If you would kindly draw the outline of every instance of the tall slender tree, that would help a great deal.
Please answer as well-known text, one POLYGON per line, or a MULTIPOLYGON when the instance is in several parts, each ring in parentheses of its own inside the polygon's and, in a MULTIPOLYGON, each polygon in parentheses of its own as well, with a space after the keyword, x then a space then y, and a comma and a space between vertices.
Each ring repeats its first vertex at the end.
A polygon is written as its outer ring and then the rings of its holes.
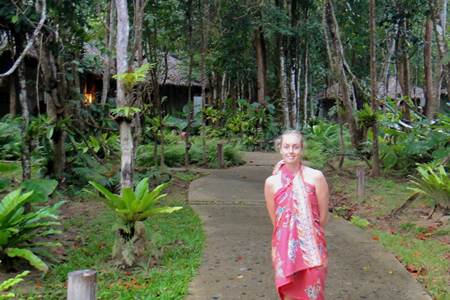
POLYGON ((266 105, 266 101, 265 98, 267 94, 266 79, 267 75, 266 52, 265 40, 263 32, 262 26, 258 26, 255 30, 254 37, 256 53, 257 77, 258 102, 263 105, 266 105))
MULTIPOLYGON (((448 92, 450 89, 450 61, 446 61, 448 54, 448 48, 446 35, 447 15, 448 0, 433 0, 433 20, 435 36, 436 36, 438 54, 439 62, 438 60, 439 72, 437 75, 439 76, 438 84, 437 82, 436 87, 435 97, 437 97, 437 101, 440 102, 440 98, 442 82, 444 81, 448 92)), ((440 105, 439 103, 437 108, 439 109, 440 105)))
POLYGON ((352 147, 359 148, 362 141, 362 131, 357 127, 356 119, 354 112, 356 109, 354 101, 352 101, 352 85, 349 84, 348 75, 354 76, 349 69, 349 67, 345 60, 344 51, 341 40, 339 27, 334 12, 334 5, 332 0, 326 0, 324 5, 323 16, 323 23, 324 27, 326 44, 330 65, 335 79, 339 84, 341 97, 344 110, 345 119, 349 126, 351 137, 352 147))
POLYGON ((432 67, 432 43, 433 21, 431 15, 431 13, 429 13, 426 19, 425 25, 424 42, 424 61, 425 83, 426 107, 426 115, 429 119, 433 119, 437 112, 438 105, 437 100, 434 94, 433 76, 432 67))
MULTIPOLYGON (((370 39, 370 67, 371 89, 371 107, 374 114, 376 115, 378 109, 377 100, 377 82, 376 59, 376 5, 375 0, 369 0, 369 17, 370 39)), ((373 140, 372 147, 372 176, 380 176, 380 161, 379 157, 378 134, 378 129, 377 120, 375 119, 372 125, 373 140)))
MULTIPOLYGON (((117 68, 117 74, 123 74, 128 72, 128 56, 129 30, 129 25, 127 1, 125 0, 116 0, 117 20, 116 62, 117 68)), ((133 161, 134 150, 133 139, 131 128, 131 119, 127 118, 118 118, 120 133, 121 157, 121 187, 129 187, 133 185, 133 174, 134 170, 133 161)), ((130 106, 127 95, 125 86, 122 79, 118 79, 117 84, 117 107, 120 108, 130 106)))

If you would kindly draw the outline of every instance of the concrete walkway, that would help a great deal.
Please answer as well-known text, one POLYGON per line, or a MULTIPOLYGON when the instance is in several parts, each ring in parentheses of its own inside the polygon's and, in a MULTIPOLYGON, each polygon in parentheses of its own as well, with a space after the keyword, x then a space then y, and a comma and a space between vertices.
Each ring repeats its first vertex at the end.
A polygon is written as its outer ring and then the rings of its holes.
MULTIPOLYGON (((272 167, 279 157, 276 153, 246 153, 244 158, 248 162, 245 166, 223 170, 212 170, 209 175, 192 182, 189 191, 189 202, 203 221, 207 237, 201 268, 191 284, 187 300, 200 300, 277 299, 274 288, 270 254, 270 245, 272 228, 266 211, 263 194, 264 179, 271 174, 272 167)), ((422 288, 393 256, 387 252, 365 232, 345 221, 332 217, 326 229, 329 252, 329 273, 327 285, 327 300, 345 299, 402 300, 432 300, 422 288)))

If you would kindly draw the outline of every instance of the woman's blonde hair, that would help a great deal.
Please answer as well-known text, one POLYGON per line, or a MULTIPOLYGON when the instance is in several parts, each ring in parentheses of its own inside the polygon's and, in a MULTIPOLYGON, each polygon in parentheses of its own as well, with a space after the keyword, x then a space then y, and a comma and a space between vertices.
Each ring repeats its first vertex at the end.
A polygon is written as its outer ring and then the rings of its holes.
POLYGON ((293 130, 291 129, 283 132, 274 142, 276 151, 280 151, 283 139, 284 136, 289 135, 295 135, 299 138, 302 150, 303 151, 304 138, 302 134, 297 130, 293 130))

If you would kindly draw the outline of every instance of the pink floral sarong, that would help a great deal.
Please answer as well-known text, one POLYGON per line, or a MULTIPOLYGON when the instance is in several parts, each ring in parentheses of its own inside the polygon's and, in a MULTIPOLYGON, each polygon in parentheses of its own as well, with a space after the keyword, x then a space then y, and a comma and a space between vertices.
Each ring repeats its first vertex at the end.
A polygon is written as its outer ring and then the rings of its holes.
POLYGON ((306 183, 303 178, 303 165, 297 174, 292 174, 283 162, 279 161, 274 170, 274 174, 280 174, 282 186, 275 194, 275 224, 272 239, 272 257, 275 274, 275 284, 281 300, 287 297, 294 299, 323 300, 327 269, 322 266, 327 258, 326 242, 323 229, 320 224, 320 213, 314 185, 306 183))

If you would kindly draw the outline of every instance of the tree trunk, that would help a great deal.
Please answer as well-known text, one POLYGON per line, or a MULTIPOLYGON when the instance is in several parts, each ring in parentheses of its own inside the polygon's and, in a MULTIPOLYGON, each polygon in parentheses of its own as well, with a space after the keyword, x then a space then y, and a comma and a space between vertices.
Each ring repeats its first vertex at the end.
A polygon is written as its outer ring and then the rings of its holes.
MULTIPOLYGON (((126 0, 116 0, 117 20, 116 62, 117 66, 117 74, 122 74, 128 72, 128 57, 127 53, 129 37, 129 32, 128 9, 126 0)), ((124 118, 118 120, 120 131, 121 155, 121 184, 122 188, 127 187, 131 187, 133 184, 133 154, 134 156, 133 138, 131 128, 131 121, 124 118)), ((117 80, 117 107, 125 107, 130 105, 129 101, 128 101, 124 84, 122 80, 117 80)))
POLYGON ((411 97, 410 88, 410 82, 409 57, 408 52, 406 48, 405 34, 408 30, 408 25, 407 20, 403 20, 401 24, 402 30, 399 30, 397 35, 398 39, 397 44, 396 42, 397 48, 397 68, 399 83, 401 87, 403 96, 411 97))
POLYGON ((388 46, 386 55, 383 64, 382 68, 382 72, 380 72, 380 76, 379 81, 384 83, 384 90, 382 95, 384 99, 387 96, 389 81, 389 71, 391 64, 391 60, 395 52, 396 46, 396 38, 398 30, 398 25, 395 25, 394 33, 393 33, 389 35, 387 44, 388 46))
MULTIPOLYGON (((288 39, 289 43, 288 47, 289 51, 290 67, 290 89, 292 105, 291 118, 291 123, 292 127, 297 129, 300 127, 299 116, 300 109, 301 107, 300 102, 300 98, 299 79, 301 75, 301 72, 298 46, 300 42, 298 37, 295 35, 288 39)), ((291 26, 293 28, 297 28, 299 21, 298 1, 291 1, 290 4, 289 14, 291 26)))
POLYGON ((339 144, 340 154, 338 168, 340 170, 342 170, 345 158, 345 145, 343 129, 343 122, 344 124, 343 117, 340 109, 337 113, 338 117, 339 127, 339 144))
POLYGON ((19 96, 21 106, 23 122, 22 131, 22 180, 26 180, 31 178, 31 139, 28 133, 30 121, 29 106, 27 94, 25 72, 25 64, 22 62, 18 67, 18 77, 20 89, 19 96))
POLYGON ((297 73, 295 63, 291 66, 290 70, 289 75, 289 90, 290 98, 291 102, 290 119, 291 128, 297 128, 298 126, 298 96, 296 86, 297 73))
POLYGON ((437 112, 437 102, 434 96, 434 91, 432 71, 432 40, 433 22, 430 15, 426 20, 425 26, 424 45, 424 63, 425 83, 426 105, 426 115, 430 120, 434 118, 437 112))
POLYGON ((107 24, 107 30, 105 36, 105 46, 107 49, 107 55, 103 72, 102 83, 101 105, 104 106, 106 103, 109 89, 110 79, 110 74, 111 68, 113 61, 113 45, 115 33, 115 7, 114 0, 111 0, 109 7, 109 10, 107 24))
POLYGON ((351 97, 350 85, 347 79, 345 68, 344 50, 341 42, 339 28, 334 13, 333 3, 331 0, 327 0, 324 6, 324 13, 323 17, 325 32, 326 45, 331 67, 333 71, 334 76, 339 83, 340 89, 342 96, 342 102, 345 109, 345 118, 349 126, 351 137, 351 141, 354 148, 358 149, 360 146, 362 138, 362 134, 357 125, 355 115, 354 117, 353 111, 357 109, 353 105, 351 97))
POLYGON ((265 56, 266 56, 264 36, 260 25, 255 32, 255 45, 256 53, 257 75, 258 102, 263 105, 267 105, 265 98, 267 93, 266 88, 266 61, 265 56))
POLYGON ((212 98, 213 103, 216 103, 219 93, 218 94, 218 89, 217 76, 216 72, 213 71, 212 74, 212 98))
POLYGON ((192 35, 192 0, 188 0, 186 14, 188 30, 188 46, 189 56, 188 79, 188 101, 187 105, 188 109, 187 114, 187 126, 185 140, 185 168, 188 168, 190 163, 189 160, 189 151, 191 147, 190 139, 192 118, 192 111, 193 107, 192 102, 192 78, 193 58, 194 52, 193 54, 192 35))
MULTIPOLYGON (((370 0, 369 4, 370 46, 370 66, 371 88, 371 107, 373 112, 377 113, 378 109, 377 100, 377 83, 376 60, 376 14, 375 9, 376 7, 375 0, 370 0)), ((372 150, 372 176, 380 176, 380 162, 379 155, 378 136, 378 132, 377 121, 375 120, 372 126, 373 137, 372 150)))
MULTIPOLYGON (((132 58, 135 58, 138 67, 142 66, 144 58, 143 57, 143 40, 142 42, 144 16, 145 6, 147 2, 143 0, 134 0, 134 41, 134 49, 133 53, 132 58)), ((137 113, 134 117, 133 121, 134 133, 134 137, 135 145, 137 145, 142 141, 143 137, 142 127, 141 120, 141 113, 137 113)), ((143 104, 143 83, 138 83, 135 88, 136 89, 135 93, 136 97, 133 102, 135 107, 142 108, 143 104)), ((134 59, 129 60, 131 66, 134 60, 134 59)))
POLYGON ((207 165, 207 159, 208 155, 206 141, 206 119, 203 113, 206 107, 206 87, 207 83, 206 70, 206 60, 208 41, 208 27, 206 23, 209 19, 209 9, 208 0, 202 0, 202 9, 200 17, 201 25, 201 40, 202 44, 201 55, 201 61, 200 65, 201 69, 201 81, 202 87, 201 91, 202 103, 202 124, 201 133, 202 137, 203 165, 207 165))
MULTIPOLYGON (((49 165, 49 170, 56 178, 61 179, 66 163, 65 142, 66 134, 61 123, 66 114, 65 107, 63 99, 66 99, 66 93, 67 85, 65 82, 65 74, 64 69, 58 70, 57 63, 50 49, 49 45, 45 45, 41 47, 42 51, 41 56, 42 62, 41 69, 43 77, 44 91, 44 97, 47 104, 47 114, 49 118, 54 125, 54 130, 51 138, 53 143, 53 158, 52 165, 49 165), (58 74, 63 74, 58 77, 57 78, 58 74)), ((52 43, 54 37, 48 36, 49 43, 52 43)))
POLYGON ((283 122, 284 128, 285 130, 290 128, 290 118, 287 90, 286 66, 284 51, 283 47, 284 46, 280 45, 280 76, 279 74, 280 82, 280 88, 282 101, 283 113, 283 122))
MULTIPOLYGON (((447 8, 448 0, 434 0, 434 7, 433 11, 434 17, 434 30, 435 32, 439 57, 439 64, 441 71, 440 75, 441 79, 445 81, 447 88, 448 93, 450 90, 450 62, 444 62, 448 55, 448 47, 446 41, 446 28, 447 8)), ((439 84, 435 94, 435 96, 438 100, 439 103, 440 101, 441 89, 441 85, 439 84)), ((437 106, 439 111, 440 104, 437 106)))
POLYGON ((17 94, 16 87, 16 77, 14 74, 9 77, 9 113, 11 116, 15 116, 17 112, 16 111, 17 94))
POLYGON ((221 86, 221 95, 220 99, 223 103, 224 102, 226 97, 227 97, 226 90, 226 86, 227 74, 224 70, 222 77, 221 86))
MULTIPOLYGON (((304 128, 306 128, 308 120, 308 85, 309 67, 308 54, 309 56, 308 49, 308 45, 309 44, 305 43, 304 56, 304 82, 303 103, 304 106, 303 111, 304 111, 303 120, 304 128)), ((311 110, 311 117, 313 117, 313 114, 311 110)))

